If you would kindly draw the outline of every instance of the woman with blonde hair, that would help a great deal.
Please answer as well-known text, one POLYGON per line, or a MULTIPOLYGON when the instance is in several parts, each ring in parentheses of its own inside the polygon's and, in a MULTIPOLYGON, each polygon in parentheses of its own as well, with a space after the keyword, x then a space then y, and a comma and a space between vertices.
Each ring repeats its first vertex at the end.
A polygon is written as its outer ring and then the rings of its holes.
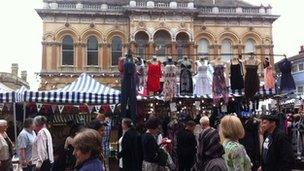
POLYGON ((244 146, 239 143, 239 139, 243 138, 245 134, 245 131, 242 124, 240 120, 237 116, 231 115, 225 115, 221 120, 219 128, 221 141, 223 145, 225 152, 224 156, 223 154, 224 159, 229 171, 250 171, 252 166, 250 159, 247 154, 245 149, 244 146))

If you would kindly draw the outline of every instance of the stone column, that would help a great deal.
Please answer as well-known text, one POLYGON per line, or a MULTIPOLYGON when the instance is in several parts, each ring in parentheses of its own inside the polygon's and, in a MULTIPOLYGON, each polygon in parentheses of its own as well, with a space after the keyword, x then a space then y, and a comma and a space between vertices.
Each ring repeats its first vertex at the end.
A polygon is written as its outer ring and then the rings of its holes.
POLYGON ((110 57, 109 52, 110 54, 109 50, 111 46, 111 44, 106 44, 106 43, 102 45, 103 49, 102 47, 102 53, 103 51, 102 56, 103 59, 102 62, 103 60, 102 65, 102 69, 106 70, 109 69, 110 63, 110 57))
POLYGON ((61 46, 59 46, 60 44, 61 43, 57 43, 55 42, 51 44, 52 51, 51 55, 52 53, 51 59, 52 57, 51 69, 53 70, 57 70, 58 68, 57 69, 58 63, 58 54, 59 48, 57 48, 61 46))
POLYGON ((99 68, 103 68, 102 63, 103 65, 103 44, 102 43, 98 43, 98 64, 99 68))
POLYGON ((155 42, 151 41, 149 43, 149 48, 148 52, 149 54, 149 58, 151 58, 154 53, 154 47, 155 49, 154 44, 154 43, 155 42))
POLYGON ((190 57, 192 60, 193 61, 197 60, 196 59, 194 48, 194 42, 190 42, 189 45, 189 53, 191 56, 190 57))
POLYGON ((47 42, 42 42, 42 70, 46 70, 47 68, 47 57, 46 54, 47 56, 46 49, 47 47, 45 46, 47 46, 46 43, 47 42))
POLYGON ((172 53, 172 57, 175 61, 177 57, 177 50, 176 45, 176 41, 172 41, 171 48, 172 46, 171 50, 172 48, 171 55, 172 53))
POLYGON ((84 55, 83 50, 86 46, 86 44, 80 42, 76 43, 75 44, 74 49, 75 47, 74 53, 75 51, 74 60, 74 67, 78 67, 75 69, 78 70, 82 71, 84 66, 84 59, 86 59, 86 55, 84 55))
POLYGON ((217 44, 213 44, 215 45, 211 45, 211 48, 213 48, 213 54, 215 55, 213 55, 208 59, 213 60, 220 55, 220 53, 221 45, 217 44))

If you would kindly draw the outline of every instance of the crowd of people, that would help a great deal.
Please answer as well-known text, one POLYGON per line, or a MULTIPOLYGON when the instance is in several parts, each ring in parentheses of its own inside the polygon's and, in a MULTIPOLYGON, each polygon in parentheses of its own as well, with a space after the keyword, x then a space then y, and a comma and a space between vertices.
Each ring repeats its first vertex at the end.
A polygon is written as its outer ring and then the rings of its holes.
MULTIPOLYGON (((181 126, 176 131, 173 138, 164 134, 161 121, 156 117, 151 117, 144 123, 145 131, 138 130, 136 125, 128 118, 123 118, 121 122, 122 134, 118 141, 119 146, 119 150, 116 157, 119 161, 119 169, 123 171, 167 171, 171 170, 176 171, 214 171, 247 171, 251 170, 266 171, 278 170, 287 171, 292 169, 294 162, 294 156, 291 145, 286 135, 279 130, 277 126, 278 119, 276 115, 263 115, 260 119, 260 132, 263 137, 263 142, 261 143, 259 167, 253 169, 253 164, 252 160, 247 153, 246 148, 239 142, 245 135, 245 131, 241 120, 234 114, 224 116, 220 121, 220 124, 215 128, 210 125, 208 116, 201 116, 198 124, 192 120, 183 121, 181 126), (198 127, 200 131, 196 134, 198 127)), ((28 171, 40 170, 45 171, 55 170, 54 165, 53 143, 51 134, 49 130, 46 117, 42 116, 37 116, 34 118, 29 118, 24 121, 23 130, 19 133, 15 148, 10 138, 6 135, 7 123, 5 120, 0 120, 0 171, 12 171, 13 167, 12 163, 13 149, 16 149, 19 159, 19 163, 23 170, 28 171)), ((111 120, 107 119, 104 114, 99 114, 93 122, 86 127, 71 129, 70 136, 66 138, 64 148, 69 152, 64 170, 97 171, 111 170, 109 164, 109 141, 111 126, 111 120)))

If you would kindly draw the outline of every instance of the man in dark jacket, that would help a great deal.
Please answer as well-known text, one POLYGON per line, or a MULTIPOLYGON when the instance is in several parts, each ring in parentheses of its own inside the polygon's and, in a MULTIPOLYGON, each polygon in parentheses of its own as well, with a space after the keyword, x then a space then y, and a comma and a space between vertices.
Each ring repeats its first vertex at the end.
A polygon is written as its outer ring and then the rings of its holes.
POLYGON ((291 171, 294 163, 294 157, 291 144, 286 135, 282 132, 278 130, 277 125, 278 120, 277 115, 273 114, 269 114, 271 115, 263 115, 262 117, 262 121, 261 125, 262 131, 264 134, 264 141, 262 147, 262 162, 261 169, 264 171, 291 171))
POLYGON ((122 149, 118 154, 118 158, 122 158, 122 162, 123 166, 122 170, 125 171, 141 171, 141 164, 142 166, 141 157, 141 139, 138 137, 140 136, 133 126, 131 119, 127 118, 126 118, 122 120, 122 128, 125 133, 124 134, 122 140, 122 149))
POLYGON ((176 137, 177 143, 177 151, 178 159, 179 171, 190 171, 194 163, 196 151, 196 146, 197 144, 195 136, 193 132, 196 124, 195 123, 194 121, 188 121, 185 128, 177 133, 176 137))

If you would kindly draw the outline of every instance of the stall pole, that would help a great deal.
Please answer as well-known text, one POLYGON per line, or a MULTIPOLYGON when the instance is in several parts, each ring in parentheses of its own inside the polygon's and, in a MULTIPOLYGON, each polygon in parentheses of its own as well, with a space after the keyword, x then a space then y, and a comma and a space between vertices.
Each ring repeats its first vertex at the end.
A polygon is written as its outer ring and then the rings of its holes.
POLYGON ((23 123, 25 121, 26 117, 26 104, 27 103, 23 102, 23 123))
POLYGON ((14 129, 15 143, 17 142, 17 128, 16 113, 16 103, 13 103, 13 110, 14 124, 14 129))

